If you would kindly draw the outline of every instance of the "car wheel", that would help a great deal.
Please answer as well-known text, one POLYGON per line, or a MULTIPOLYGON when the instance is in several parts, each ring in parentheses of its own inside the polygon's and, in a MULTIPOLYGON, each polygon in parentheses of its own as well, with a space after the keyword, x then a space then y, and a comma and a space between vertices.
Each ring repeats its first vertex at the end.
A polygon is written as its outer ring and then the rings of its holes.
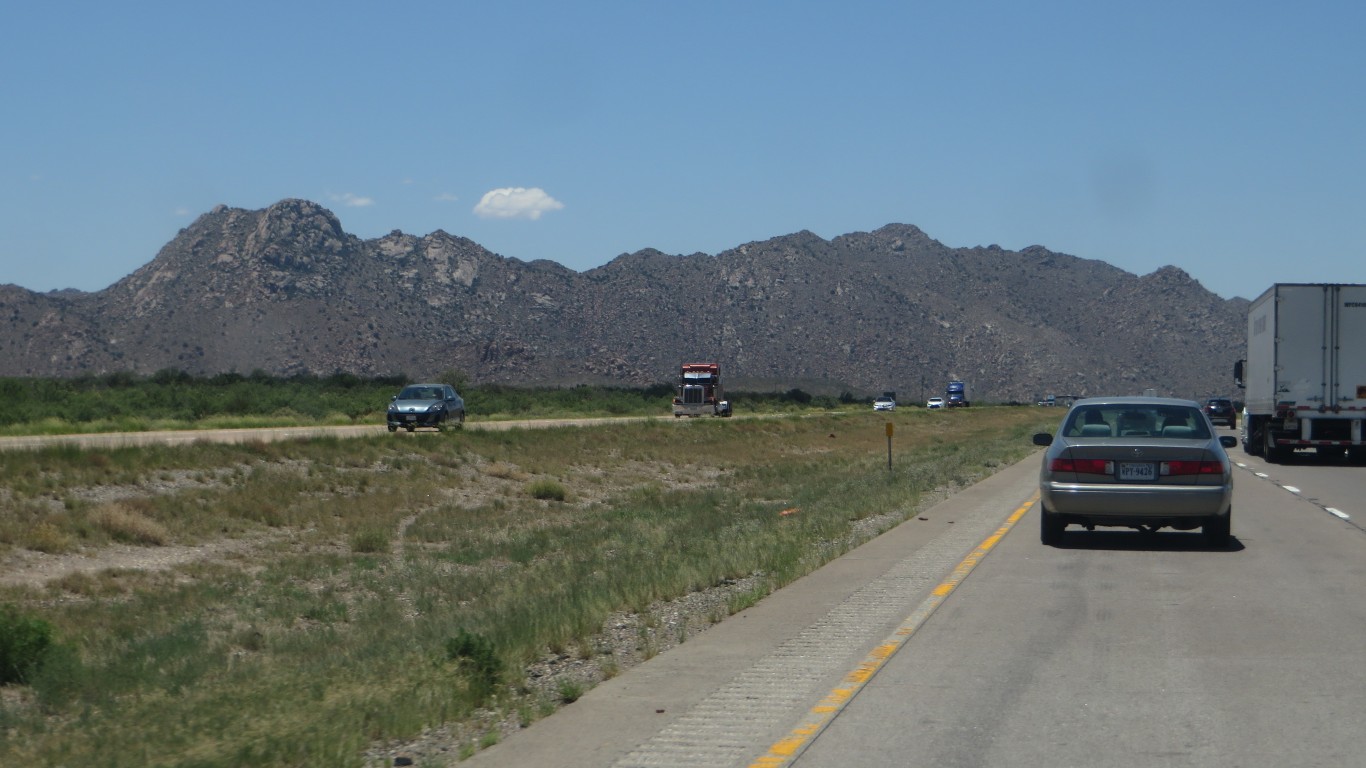
POLYGON ((405 426, 406 431, 410 433, 414 432, 415 426, 411 424, 409 424, 405 426))
POLYGON ((463 409, 458 416, 458 425, 463 428, 466 418, 466 414, 463 409))
POLYGON ((1204 523, 1201 530, 1209 547, 1223 548, 1228 545, 1231 529, 1231 509, 1228 515, 1209 517, 1204 523))
POLYGON ((1040 540, 1043 545, 1056 545, 1061 541, 1067 523, 1058 514, 1050 512, 1045 508, 1040 506, 1040 540))
POLYGON ((387 430, 392 433, 397 431, 397 426, 395 425, 388 425, 387 430))

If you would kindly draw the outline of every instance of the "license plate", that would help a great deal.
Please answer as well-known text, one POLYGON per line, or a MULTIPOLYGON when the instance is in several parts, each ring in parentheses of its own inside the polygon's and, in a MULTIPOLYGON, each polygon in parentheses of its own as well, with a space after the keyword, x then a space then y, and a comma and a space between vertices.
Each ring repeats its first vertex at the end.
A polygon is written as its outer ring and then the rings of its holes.
POLYGON ((1119 480, 1124 481, 1153 481, 1156 477, 1156 467, 1154 463, 1141 462, 1121 462, 1119 466, 1119 480))
POLYGON ((405 417, 407 421, 415 421, 417 417, 414 415, 410 414, 405 417))

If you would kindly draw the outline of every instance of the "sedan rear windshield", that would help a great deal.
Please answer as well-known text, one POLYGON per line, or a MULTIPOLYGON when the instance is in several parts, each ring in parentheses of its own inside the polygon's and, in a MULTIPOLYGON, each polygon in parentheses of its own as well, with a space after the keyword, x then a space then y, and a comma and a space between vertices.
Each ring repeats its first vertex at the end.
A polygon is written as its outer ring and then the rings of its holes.
POLYGON ((437 400, 444 399, 444 393, 441 388, 433 387, 407 387, 401 391, 398 397, 401 400, 437 400))
POLYGON ((1197 409, 1181 406, 1115 404, 1078 407, 1072 412, 1062 432, 1065 437, 1158 437, 1176 439, 1209 439, 1211 436, 1202 415, 1197 409))

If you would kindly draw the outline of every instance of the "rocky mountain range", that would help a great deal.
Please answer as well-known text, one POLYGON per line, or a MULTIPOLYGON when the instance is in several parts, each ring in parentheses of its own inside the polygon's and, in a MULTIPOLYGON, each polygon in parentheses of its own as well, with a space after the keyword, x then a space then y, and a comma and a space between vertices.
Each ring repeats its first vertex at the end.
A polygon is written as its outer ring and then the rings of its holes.
POLYGON ((1081 395, 1157 391, 1195 398, 1230 390, 1232 365, 1244 349, 1246 299, 1220 299, 1174 265, 1140 277, 1105 263, 1032 247, 948 248, 912 225, 896 224, 826 240, 805 231, 739 246, 717 254, 670 255, 646 249, 580 273, 548 260, 524 261, 495 254, 468 239, 439 231, 420 237, 396 231, 369 241, 346 233, 333 213, 308 200, 284 200, 260 211, 218 206, 181 231, 149 263, 104 290, 35 292, 13 285, 0 286, 0 375, 25 377, 181 370, 198 376, 224 372, 399 374, 425 379, 456 370, 470 382, 540 385, 604 384, 639 385, 673 381, 680 361, 718 361, 731 388, 865 393, 899 390, 903 399, 939 391, 949 378, 963 378, 977 401, 1030 401, 1045 393, 1081 395))

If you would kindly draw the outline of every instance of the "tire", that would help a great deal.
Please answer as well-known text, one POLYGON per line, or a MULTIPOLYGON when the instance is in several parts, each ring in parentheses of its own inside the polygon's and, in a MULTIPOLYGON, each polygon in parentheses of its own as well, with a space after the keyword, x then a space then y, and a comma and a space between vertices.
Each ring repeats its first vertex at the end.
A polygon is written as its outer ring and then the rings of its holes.
POLYGON ((1227 548, 1231 531, 1231 509, 1228 515, 1210 517, 1206 519, 1202 527, 1202 532, 1208 546, 1215 548, 1227 548))
POLYGON ((1255 456, 1263 456, 1265 448, 1264 426, 1256 419, 1244 422, 1244 430, 1246 434, 1246 439, 1243 443, 1243 449, 1248 455, 1255 456))
POLYGON ((409 424, 405 426, 406 431, 410 433, 414 432, 415 428, 414 424, 409 424))
POLYGON ((1055 546, 1061 542, 1067 524, 1058 514, 1047 511, 1042 505, 1040 511, 1040 540, 1043 545, 1055 546))
POLYGON ((397 431, 397 426, 395 425, 388 425, 387 429, 391 433, 393 433, 397 431))
POLYGON ((459 414, 458 419, 458 426, 462 429, 466 419, 466 413, 463 409, 459 414))

